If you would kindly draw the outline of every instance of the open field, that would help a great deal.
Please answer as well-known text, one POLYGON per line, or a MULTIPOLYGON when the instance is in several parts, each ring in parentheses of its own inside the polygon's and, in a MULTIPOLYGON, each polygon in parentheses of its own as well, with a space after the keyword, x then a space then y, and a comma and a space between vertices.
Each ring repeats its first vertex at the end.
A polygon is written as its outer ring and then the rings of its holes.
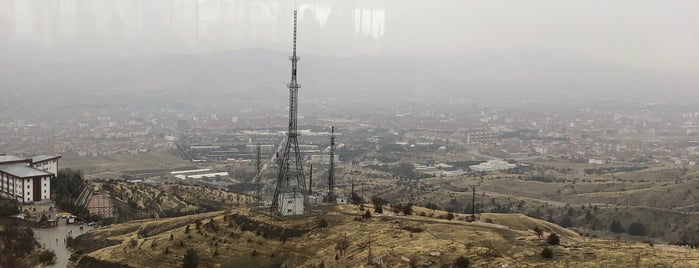
POLYGON ((77 170, 82 170, 84 174, 89 178, 93 178, 97 177, 106 179, 119 177, 119 172, 130 170, 157 169, 168 169, 185 166, 191 166, 190 162, 181 159, 173 155, 162 153, 150 153, 146 154, 122 155, 92 157, 80 157, 74 158, 68 157, 60 159, 59 164, 60 168, 69 168, 77 170))

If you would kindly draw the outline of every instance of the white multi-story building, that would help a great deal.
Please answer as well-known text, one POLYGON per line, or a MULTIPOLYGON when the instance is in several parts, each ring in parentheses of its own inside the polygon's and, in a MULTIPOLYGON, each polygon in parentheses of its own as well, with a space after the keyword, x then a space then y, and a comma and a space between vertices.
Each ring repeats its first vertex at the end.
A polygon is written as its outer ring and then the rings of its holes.
POLYGON ((0 195, 11 198, 23 203, 31 203, 50 199, 50 179, 57 176, 58 168, 58 160, 61 156, 50 156, 42 155, 33 157, 28 159, 6 155, 0 155, 0 195))

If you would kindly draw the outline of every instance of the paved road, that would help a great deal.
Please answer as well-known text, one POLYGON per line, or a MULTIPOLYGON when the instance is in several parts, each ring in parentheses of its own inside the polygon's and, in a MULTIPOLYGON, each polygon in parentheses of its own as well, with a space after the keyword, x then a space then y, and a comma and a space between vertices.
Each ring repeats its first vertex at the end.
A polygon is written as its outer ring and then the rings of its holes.
POLYGON ((65 219, 61 219, 57 228, 32 228, 33 231, 37 240, 41 245, 50 250, 53 250, 57 257, 55 265, 47 267, 66 268, 69 262, 70 252, 66 247, 65 240, 72 230, 72 236, 76 237, 92 228, 85 225, 83 231, 79 230, 79 226, 73 224, 69 225, 65 224, 65 219))

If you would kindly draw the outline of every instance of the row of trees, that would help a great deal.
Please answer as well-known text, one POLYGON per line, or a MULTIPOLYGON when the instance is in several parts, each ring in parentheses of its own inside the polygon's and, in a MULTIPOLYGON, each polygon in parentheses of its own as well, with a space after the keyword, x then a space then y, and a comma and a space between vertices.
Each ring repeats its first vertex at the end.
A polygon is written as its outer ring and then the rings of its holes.
MULTIPOLYGON (((628 234, 633 235, 641 236, 646 234, 646 229, 644 225, 642 223, 638 222, 634 222, 629 225, 627 232, 628 234)), ((616 233, 621 233, 625 232, 625 231, 621 224, 619 220, 613 220, 611 224, 610 225, 610 231, 616 233)))
POLYGON ((85 185, 82 171, 66 168, 59 171, 56 177, 53 178, 51 182, 51 190, 53 193, 54 199, 58 207, 65 211, 69 211, 79 216, 86 217, 89 213, 86 208, 75 204, 76 200, 84 189, 85 185))

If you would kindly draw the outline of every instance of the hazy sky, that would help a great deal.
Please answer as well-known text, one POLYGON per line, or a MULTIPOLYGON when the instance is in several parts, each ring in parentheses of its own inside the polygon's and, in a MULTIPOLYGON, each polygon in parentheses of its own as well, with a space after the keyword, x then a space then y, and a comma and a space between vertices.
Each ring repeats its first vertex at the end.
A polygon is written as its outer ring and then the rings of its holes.
MULTIPOLYGON (((301 53, 337 56, 370 55, 405 56, 445 56, 516 48, 569 50, 633 65, 699 74, 699 0, 652 1, 632 0, 539 0, 535 1, 459 0, 420 1, 416 0, 373 0, 355 1, 339 0, 299 1, 295 4, 301 9, 299 44, 301 53)), ((0 0, 0 45, 6 54, 41 51, 38 55, 91 58, 100 57, 121 57, 170 53, 192 53, 258 47, 282 50, 290 50, 291 19, 293 0, 199 0, 199 5, 193 0, 0 0)))

